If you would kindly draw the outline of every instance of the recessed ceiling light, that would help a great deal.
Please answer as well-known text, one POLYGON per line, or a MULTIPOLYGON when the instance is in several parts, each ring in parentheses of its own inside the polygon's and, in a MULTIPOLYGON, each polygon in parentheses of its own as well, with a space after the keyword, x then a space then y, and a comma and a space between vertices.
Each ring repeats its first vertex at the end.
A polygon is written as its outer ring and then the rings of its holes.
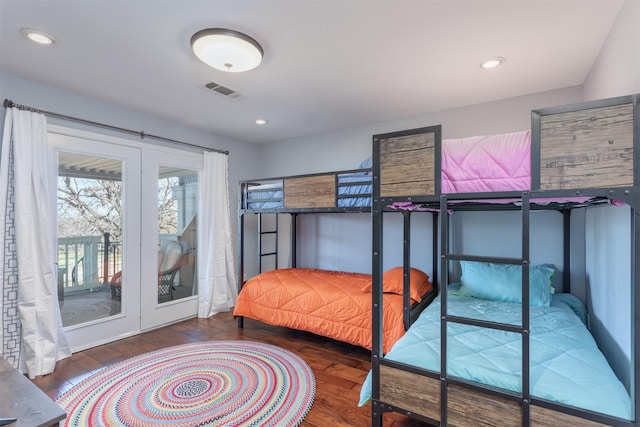
POLYGON ((192 48, 196 56, 205 63, 212 67, 223 71, 232 72, 242 72, 250 70, 260 65, 263 55, 263 50, 259 43, 248 35, 233 30, 218 28, 200 30, 192 36, 191 43, 192 48))
POLYGON ((23 36, 32 41, 38 44, 43 45, 49 46, 54 45, 58 43, 55 37, 54 37, 39 30, 32 29, 28 28, 23 28, 19 30, 23 35, 23 36))
POLYGON ((265 125, 269 122, 268 121, 267 119, 259 118, 260 119, 256 119, 255 122, 258 125, 265 125))
POLYGON ((489 69, 498 67, 499 66, 504 63, 505 59, 502 57, 496 57, 486 60, 481 63, 481 67, 485 69, 489 69))

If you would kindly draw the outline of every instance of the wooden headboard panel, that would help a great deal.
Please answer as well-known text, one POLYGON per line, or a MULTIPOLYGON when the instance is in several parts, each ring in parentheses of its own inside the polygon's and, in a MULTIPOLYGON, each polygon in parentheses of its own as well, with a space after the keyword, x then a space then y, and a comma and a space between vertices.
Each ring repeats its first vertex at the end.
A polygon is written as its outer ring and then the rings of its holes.
POLYGON ((586 188, 604 188, 631 187, 640 184, 634 177, 634 159, 638 159, 638 142, 634 140, 634 122, 638 116, 637 96, 629 96, 569 106, 536 110, 532 112, 532 188, 542 190, 566 190, 586 188))
POLYGON ((439 180, 436 180, 436 170, 440 162, 439 146, 441 137, 439 125, 426 128, 423 128, 374 136, 374 150, 379 149, 380 185, 380 197, 426 196, 436 194, 439 189, 439 180))

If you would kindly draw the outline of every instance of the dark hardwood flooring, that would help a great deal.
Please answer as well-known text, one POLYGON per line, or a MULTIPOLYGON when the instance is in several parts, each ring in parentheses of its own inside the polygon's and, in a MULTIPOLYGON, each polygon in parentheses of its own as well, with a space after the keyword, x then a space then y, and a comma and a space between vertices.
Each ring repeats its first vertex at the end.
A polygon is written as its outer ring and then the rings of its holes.
MULTIPOLYGON (((205 340, 252 340, 273 344, 292 351, 304 359, 314 371, 317 389, 313 405, 301 426, 308 427, 371 426, 370 405, 358 407, 360 387, 370 368, 370 352, 365 349, 308 333, 268 325, 246 318, 244 328, 239 330, 236 321, 230 313, 221 313, 208 319, 191 319, 77 353, 66 359, 59 361, 54 373, 36 378, 33 382, 54 400, 72 386, 92 373, 109 365, 146 352, 170 346, 205 340)), ((410 427, 427 425, 398 414, 384 414, 384 427, 410 427)))

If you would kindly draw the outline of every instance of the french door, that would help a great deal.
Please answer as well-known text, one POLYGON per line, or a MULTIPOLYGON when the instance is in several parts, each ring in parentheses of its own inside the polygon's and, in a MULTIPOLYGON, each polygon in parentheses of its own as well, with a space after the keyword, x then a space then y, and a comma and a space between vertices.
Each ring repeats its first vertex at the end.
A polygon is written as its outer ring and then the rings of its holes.
POLYGON ((199 178, 202 167, 202 154, 184 152, 81 131, 49 126, 49 138, 58 188, 56 199, 58 234, 58 294, 64 329, 73 352, 130 336, 195 315, 197 311, 197 223, 199 178))
POLYGON ((141 224, 142 238, 142 262, 145 267, 142 271, 142 280, 141 329, 147 330, 193 316, 197 313, 198 297, 198 289, 196 264, 198 257, 198 243, 197 239, 199 200, 199 176, 203 166, 203 156, 199 154, 180 153, 145 149, 143 153, 143 164, 142 185, 145 190, 142 194, 142 217, 145 221, 141 224))
POLYGON ((72 351, 77 351, 140 333, 140 291, 131 278, 141 275, 140 230, 141 150, 85 135, 49 132, 49 144, 53 147, 57 187, 56 198, 58 234, 58 294, 63 323, 72 351))

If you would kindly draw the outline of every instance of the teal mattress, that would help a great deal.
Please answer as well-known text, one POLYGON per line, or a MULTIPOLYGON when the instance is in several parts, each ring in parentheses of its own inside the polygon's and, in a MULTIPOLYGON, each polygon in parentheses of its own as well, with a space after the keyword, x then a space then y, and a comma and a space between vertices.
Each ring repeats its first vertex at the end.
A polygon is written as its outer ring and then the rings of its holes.
MULTIPOLYGON (((530 372, 531 394, 536 397, 566 405, 598 412, 628 420, 632 418, 632 405, 628 392, 613 372, 584 323, 584 311, 579 300, 567 294, 553 295, 551 306, 531 307, 530 314, 531 335, 530 340, 530 372)), ((519 334, 459 324, 448 323, 448 375, 516 392, 522 391, 521 338, 519 334)), ((440 368, 440 299, 439 296, 421 315, 400 340, 384 358, 439 372, 440 368)), ((451 285, 448 289, 448 314, 517 325, 521 324, 522 309, 520 304, 485 300, 455 294, 458 285, 451 285)), ((359 405, 364 405, 371 397, 371 371, 362 386, 359 405)))

